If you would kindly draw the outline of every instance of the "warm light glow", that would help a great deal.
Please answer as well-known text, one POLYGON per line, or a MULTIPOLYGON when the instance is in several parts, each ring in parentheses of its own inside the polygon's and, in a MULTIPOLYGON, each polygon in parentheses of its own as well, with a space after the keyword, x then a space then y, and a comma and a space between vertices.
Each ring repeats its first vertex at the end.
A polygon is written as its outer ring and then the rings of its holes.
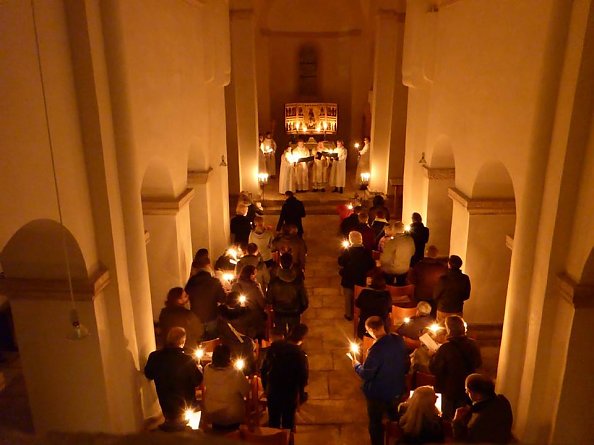
POLYGON ((203 357, 205 352, 204 349, 200 348, 199 348, 195 350, 194 355, 198 360, 201 360, 203 357))
POLYGON ((347 209, 349 210, 353 210, 353 205, 354 204, 350 203, 348 204, 347 205, 347 209))
POLYGON ((223 277, 226 281, 230 282, 234 280, 235 279, 235 275, 232 273, 223 273, 223 277))
POLYGON ((429 330, 434 334, 435 334, 441 330, 442 329, 443 329, 439 324, 435 323, 433 323, 433 324, 429 326, 429 330))
POLYGON ((243 370, 245 366, 245 362, 244 359, 240 358, 236 360, 234 364, 235 369, 241 371, 243 370))
POLYGON ((409 225, 405 225, 404 231, 408 233, 409 231, 410 233, 411 226, 409 225))
POLYGON ((288 153, 287 156, 288 161, 291 163, 295 163, 299 159, 298 156, 292 153, 288 153))
POLYGON ((360 175, 362 183, 363 182, 364 182, 368 183, 370 179, 370 173, 366 173, 361 173, 360 175))
POLYGON ((323 129, 326 130, 328 127, 328 125, 326 121, 325 120, 322 124, 323 129))
POLYGON ((466 321, 463 321, 463 323, 466 331, 468 329, 468 325, 466 321))
POLYGON ((354 147, 357 149, 359 149, 360 145, 358 142, 354 144, 354 147))
POLYGON ((193 430, 198 430, 199 428, 200 421, 201 417, 201 411, 195 411, 191 409, 186 409, 184 413, 184 417, 186 421, 188 426, 193 430))
POLYGON ((360 350, 360 345, 355 342, 350 342, 350 352, 354 354, 358 354, 360 350))
POLYGON ((240 295, 238 299, 239 302, 241 306, 245 306, 245 305, 247 301, 247 297, 244 295, 240 295))
POLYGON ((403 323, 407 324, 408 323, 411 321, 410 317, 405 317, 403 321, 403 323))
POLYGON ((264 184, 266 184, 268 181, 269 175, 266 173, 259 173, 258 175, 258 179, 259 183, 264 184))
MULTIPOLYGON (((442 402, 442 394, 440 393, 435 393, 436 395, 435 407, 441 412, 442 402)), ((412 398, 414 390, 411 390, 409 393, 409 398, 412 398)))
POLYGON ((350 244, 348 240, 343 240, 342 242, 342 246, 343 248, 347 248, 350 247, 350 244))
POLYGON ((232 257, 237 260, 238 252, 237 250, 233 248, 229 248, 226 253, 227 253, 227 255, 232 257))

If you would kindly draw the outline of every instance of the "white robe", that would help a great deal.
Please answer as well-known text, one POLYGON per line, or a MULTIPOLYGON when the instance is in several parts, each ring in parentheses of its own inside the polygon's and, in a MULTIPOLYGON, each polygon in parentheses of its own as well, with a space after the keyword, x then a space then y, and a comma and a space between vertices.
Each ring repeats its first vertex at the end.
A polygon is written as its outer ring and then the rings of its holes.
POLYGON ((344 146, 335 148, 335 153, 338 153, 338 159, 334 159, 331 166, 330 173, 330 186, 335 187, 345 187, 346 177, 346 168, 347 150, 344 146))
POLYGON ((270 176, 276 176, 276 167, 275 154, 277 146, 275 141, 270 138, 265 138, 260 147, 261 153, 263 154, 265 163, 266 171, 270 176))
POLYGON ((361 173, 370 173, 370 167, 369 165, 370 161, 369 144, 367 141, 359 153, 360 157, 357 164, 355 182, 356 184, 360 184, 364 181, 361 180, 361 173))
POLYGON ((327 150, 324 148, 317 148, 317 147, 312 150, 312 155, 314 156, 314 160, 312 177, 312 181, 315 188, 320 188, 324 186, 328 181, 328 160, 324 155, 318 160, 316 156, 318 152, 321 152, 327 150))
POLYGON ((292 159, 291 149, 287 148, 281 157, 280 171, 279 178, 279 193, 283 194, 287 191, 295 191, 294 180, 294 167, 292 159))
MULTIPOLYGON (((295 167, 295 186, 297 190, 309 190, 309 168, 307 162, 298 162, 295 167)), ((310 156, 309 148, 308 150, 305 146, 301 147, 297 146, 293 151, 293 155, 296 159, 308 157, 310 156)))

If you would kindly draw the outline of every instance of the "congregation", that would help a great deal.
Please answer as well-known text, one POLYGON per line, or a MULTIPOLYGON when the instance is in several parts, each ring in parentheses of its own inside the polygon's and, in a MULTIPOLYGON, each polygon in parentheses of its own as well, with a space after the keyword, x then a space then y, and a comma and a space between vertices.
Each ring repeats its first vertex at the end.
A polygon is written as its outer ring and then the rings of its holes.
MULTIPOLYGON (((368 209, 365 201, 351 203, 352 213, 341 220, 339 230, 346 238, 337 260, 344 299, 344 318, 353 322, 353 339, 348 355, 361 382, 367 405, 369 435, 372 445, 387 443, 436 443, 445 441, 507 443, 511 440, 512 412, 505 396, 495 394, 492 379, 478 372, 482 362, 478 343, 466 335, 467 325, 463 318, 463 304, 470 296, 470 278, 462 272, 462 261, 459 256, 439 257, 435 246, 427 246, 430 234, 419 213, 413 213, 410 226, 391 218, 382 196, 376 195, 368 209)), ((215 434, 233 434, 244 424, 249 429, 262 424, 266 409, 269 427, 294 433, 296 412, 308 399, 308 358, 301 345, 309 330, 300 320, 309 305, 305 281, 307 250, 302 223, 306 207, 288 190, 276 227, 265 223, 263 207, 247 193, 240 194, 236 216, 231 220, 232 246, 212 264, 208 250, 199 248, 194 257, 191 274, 184 288, 170 289, 157 326, 157 344, 162 348, 150 354, 145 371, 146 378, 154 380, 165 420, 160 429, 167 431, 182 431, 189 423, 188 412, 201 412, 200 428, 215 434)))

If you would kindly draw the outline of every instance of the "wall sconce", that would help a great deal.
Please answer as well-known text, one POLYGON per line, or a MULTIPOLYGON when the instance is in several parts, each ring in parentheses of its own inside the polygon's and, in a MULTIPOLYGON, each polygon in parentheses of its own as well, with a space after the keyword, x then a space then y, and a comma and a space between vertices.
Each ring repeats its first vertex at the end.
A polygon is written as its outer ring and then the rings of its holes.
POLYGON ((219 165, 219 166, 223 167, 227 167, 227 164, 225 160, 225 156, 223 154, 221 157, 221 161, 219 165))

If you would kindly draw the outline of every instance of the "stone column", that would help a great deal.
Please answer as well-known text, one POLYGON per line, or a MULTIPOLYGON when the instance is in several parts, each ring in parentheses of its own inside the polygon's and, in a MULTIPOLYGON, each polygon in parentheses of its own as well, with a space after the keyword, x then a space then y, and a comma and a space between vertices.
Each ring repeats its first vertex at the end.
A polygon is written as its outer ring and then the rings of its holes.
POLYGON ((397 11, 380 9, 377 14, 376 21, 373 92, 371 109, 372 109, 370 162, 370 190, 383 193, 387 193, 392 129, 392 121, 394 105, 394 96, 396 84, 397 56, 399 52, 400 37, 399 27, 402 27, 402 16, 397 11))
MULTIPOLYGON (((429 244, 434 245, 438 248, 441 256, 445 256, 449 255, 450 249, 450 234, 452 222, 452 202, 448 197, 448 189, 455 186, 455 168, 433 168, 423 165, 425 176, 427 195, 427 206, 426 215, 423 215, 426 225, 430 230, 430 235, 429 244)), ((403 215, 404 219, 408 221, 409 215, 403 215)))
MULTIPOLYGON (((237 159, 240 189, 257 194, 259 190, 257 177, 258 171, 258 111, 256 82, 255 17, 253 9, 230 9, 231 58, 231 82, 229 87, 232 91, 230 105, 234 107, 237 141, 237 159)), ((239 191, 231 190, 233 194, 239 191)))
POLYGON ((153 319, 157 320, 165 298, 169 289, 178 286, 183 286, 188 279, 193 255, 192 251, 189 204, 194 195, 194 189, 187 189, 175 199, 151 198, 143 197, 142 206, 144 217, 144 226, 150 238, 146 248, 151 292, 153 319))
POLYGON ((450 253, 459 255, 464 262, 463 271, 470 277, 472 289, 470 299, 464 305, 464 316, 470 323, 481 324, 499 324, 503 323, 511 258, 510 252, 506 244, 507 237, 514 232, 515 224, 515 199, 471 199, 458 190, 453 188, 448 191, 453 203, 453 210, 450 253))

